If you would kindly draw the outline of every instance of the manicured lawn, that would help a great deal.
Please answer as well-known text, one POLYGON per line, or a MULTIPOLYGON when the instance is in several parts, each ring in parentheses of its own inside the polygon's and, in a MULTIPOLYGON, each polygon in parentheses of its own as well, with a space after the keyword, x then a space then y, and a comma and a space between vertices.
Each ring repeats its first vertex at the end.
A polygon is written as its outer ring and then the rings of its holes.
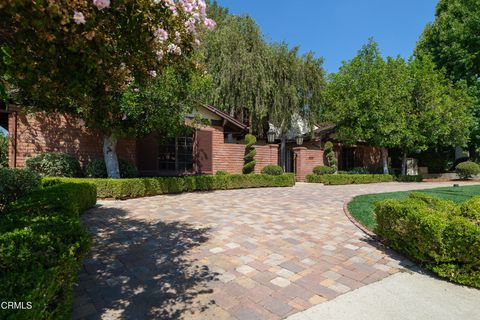
POLYGON ((375 228, 376 224, 374 213, 375 203, 387 199, 401 199, 407 197, 412 192, 420 192, 439 197, 440 198, 450 200, 459 203, 461 203, 475 196, 480 195, 480 185, 471 185, 473 186, 446 187, 422 190, 375 194, 356 196, 348 205, 348 207, 353 217, 369 229, 372 230, 375 228))

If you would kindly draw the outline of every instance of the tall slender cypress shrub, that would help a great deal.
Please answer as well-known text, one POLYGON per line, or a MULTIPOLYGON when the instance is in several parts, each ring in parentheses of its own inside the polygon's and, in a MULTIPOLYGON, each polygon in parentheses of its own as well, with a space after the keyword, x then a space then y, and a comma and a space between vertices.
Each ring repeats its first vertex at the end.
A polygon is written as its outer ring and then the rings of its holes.
POLYGON ((254 167, 255 169, 256 162, 254 159, 256 155, 256 150, 253 146, 257 141, 256 137, 248 133, 245 137, 246 146, 245 147, 245 153, 244 160, 243 173, 245 174, 249 174, 254 172, 254 167))

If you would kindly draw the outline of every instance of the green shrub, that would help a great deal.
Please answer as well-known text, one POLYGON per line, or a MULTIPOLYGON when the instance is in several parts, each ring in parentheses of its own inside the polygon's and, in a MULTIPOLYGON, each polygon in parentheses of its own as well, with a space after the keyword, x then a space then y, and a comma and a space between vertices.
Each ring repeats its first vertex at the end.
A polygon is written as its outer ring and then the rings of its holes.
POLYGON ((480 224, 480 197, 474 197, 468 201, 463 204, 460 209, 461 215, 466 218, 478 224, 480 224))
POLYGON ((394 181, 394 176, 390 175, 378 174, 370 174, 366 175, 356 174, 327 174, 321 175, 311 174, 306 176, 306 181, 310 183, 322 183, 326 185, 337 185, 360 184, 378 183, 385 182, 390 182, 394 181))
POLYGON ((441 276, 462 284, 480 287, 480 225, 460 215, 461 209, 452 202, 438 199, 424 194, 413 193, 407 199, 399 200, 387 200, 377 203, 375 211, 377 221, 376 234, 390 246, 424 265, 441 276))
POLYGON ((219 176, 223 176, 231 174, 225 171, 220 170, 216 172, 215 175, 219 176))
POLYGON ((164 194, 177 193, 193 191, 201 191, 220 190, 263 187, 289 187, 295 185, 295 175, 289 173, 276 176, 260 174, 238 175, 191 176, 187 177, 169 177, 147 178, 121 179, 104 179, 44 178, 43 183, 44 187, 55 185, 61 183, 90 183, 96 185, 97 189, 97 194, 99 198, 108 198, 123 199, 134 198, 164 194))
POLYGON ((262 174, 273 175, 280 175, 284 173, 282 167, 277 165, 268 165, 264 167, 261 172, 262 174))
POLYGON ((423 180, 423 176, 419 175, 400 175, 396 176, 396 181, 401 182, 422 182, 423 180))
POLYGON ((73 156, 68 154, 62 153, 42 153, 26 160, 25 164, 27 168, 43 176, 73 177, 79 177, 81 174, 81 169, 79 161, 73 156))
POLYGON ((0 168, 4 167, 8 167, 8 137, 7 135, 3 135, 0 131, 0 168))
POLYGON ((336 169, 331 167, 325 166, 317 166, 313 168, 313 173, 317 175, 334 174, 336 170, 334 170, 336 169))
MULTIPOLYGON (((86 165, 85 172, 85 176, 89 178, 108 178, 107 170, 104 159, 96 159, 91 161, 86 165)), ((134 178, 138 176, 138 171, 134 164, 126 160, 119 159, 119 164, 120 174, 121 178, 134 178)))
POLYGON ((335 173, 337 170, 337 160, 333 147, 333 143, 329 141, 327 143, 326 141, 324 148, 325 156, 327 161, 327 165, 333 169, 335 173))
POLYGON ((413 192, 409 194, 409 198, 415 200, 424 204, 429 208, 440 211, 444 212, 450 215, 460 215, 460 209, 456 203, 452 201, 443 199, 420 192, 413 192))
POLYGON ((479 174, 480 174, 480 167, 479 165, 475 163, 470 161, 466 161, 457 165, 455 170, 460 179, 470 179, 479 174))
POLYGON ((350 174, 370 174, 370 172, 368 168, 364 167, 355 167, 353 168, 346 173, 350 174))
POLYGON ((256 155, 256 150, 253 146, 257 141, 256 137, 248 133, 245 137, 245 144, 246 142, 245 148, 244 165, 242 170, 244 174, 249 174, 254 172, 256 161, 254 160, 256 155))
POLYGON ((23 169, 18 169, 0 168, 0 212, 9 204, 19 198, 39 188, 41 184, 41 180, 40 176, 36 173, 29 170, 23 169))
POLYGON ((69 319, 71 315, 73 287, 84 256, 90 247, 90 239, 79 219, 80 213, 95 204, 96 200, 95 186, 87 184, 62 184, 35 191, 20 199, 7 208, 6 212, 0 216, 0 289, 2 301, 32 301, 32 310, 22 310, 20 315, 18 310, 2 310, 2 318, 9 319, 69 319))

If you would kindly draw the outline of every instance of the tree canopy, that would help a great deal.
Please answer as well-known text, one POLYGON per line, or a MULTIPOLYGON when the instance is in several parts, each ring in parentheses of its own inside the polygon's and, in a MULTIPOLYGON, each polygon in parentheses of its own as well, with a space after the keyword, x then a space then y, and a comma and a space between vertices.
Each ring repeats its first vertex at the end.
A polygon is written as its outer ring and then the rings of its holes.
POLYGON ((330 76, 325 96, 325 108, 322 114, 324 120, 334 122, 337 126, 336 138, 350 144, 362 141, 376 147, 381 148, 384 166, 384 173, 388 173, 387 160, 388 148, 400 148, 405 154, 424 150, 430 145, 462 145, 466 143, 471 123, 469 111, 471 101, 465 88, 453 85, 445 76, 443 72, 435 69, 433 62, 427 58, 413 58, 408 62, 399 57, 384 59, 379 52, 378 45, 371 39, 350 62, 345 62, 337 73, 330 76))
POLYGON ((320 105, 320 94, 326 82, 322 65, 323 59, 315 57, 312 52, 300 56, 298 47, 291 48, 285 43, 268 43, 264 38, 256 22, 249 16, 226 15, 216 29, 207 36, 204 47, 205 65, 212 78, 212 88, 209 100, 216 106, 233 115, 247 111, 253 126, 253 131, 261 136, 268 130, 268 122, 273 123, 284 135, 292 124, 292 117, 297 114, 313 125, 313 119, 320 105))
MULTIPOLYGON (((206 16, 206 3, 202 0, 189 1, 109 0, 56 1, 0 0, 0 31, 1 46, 0 57, 0 87, 17 103, 35 110, 68 112, 77 114, 84 119, 89 127, 101 130, 105 135, 104 150, 109 176, 119 178, 118 165, 115 149, 117 138, 127 133, 137 132, 136 127, 153 128, 146 121, 153 119, 153 124, 158 123, 159 113, 153 104, 159 102, 159 96, 148 89, 140 96, 153 102, 142 107, 134 103, 135 90, 147 88, 158 76, 162 85, 171 80, 178 85, 188 85, 189 81, 183 81, 191 72, 182 72, 172 77, 169 67, 193 69, 196 65, 193 54, 203 30, 215 27, 215 22, 206 16)), ((176 97, 181 90, 174 89, 173 94, 166 93, 164 88, 160 89, 163 96, 176 97)), ((175 113, 175 108, 159 110, 175 113)), ((171 103, 164 98, 160 98, 164 105, 171 103)))
POLYGON ((479 36, 480 32, 480 0, 440 0, 436 8, 435 21, 427 25, 418 43, 415 52, 416 56, 421 56, 428 55, 439 69, 444 69, 448 77, 457 82, 466 82, 469 87, 470 94, 475 98, 475 103, 471 110, 475 120, 474 126, 472 127, 470 149, 472 157, 480 145, 480 40, 479 36))

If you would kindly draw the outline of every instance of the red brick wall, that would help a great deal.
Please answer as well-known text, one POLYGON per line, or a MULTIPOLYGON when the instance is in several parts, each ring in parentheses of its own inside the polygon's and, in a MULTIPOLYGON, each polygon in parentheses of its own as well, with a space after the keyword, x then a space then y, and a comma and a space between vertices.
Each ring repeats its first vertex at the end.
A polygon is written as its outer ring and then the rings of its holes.
POLYGON ((306 174, 311 174, 315 166, 324 165, 323 157, 325 152, 322 150, 311 150, 304 147, 293 148, 295 155, 295 169, 296 177, 297 181, 305 181, 306 174))
MULTIPOLYGON (((205 128, 197 130, 197 141, 196 155, 199 168, 199 172, 207 174, 214 174, 218 171, 225 171, 234 174, 242 173, 244 163, 243 159, 245 150, 245 145, 241 144, 228 144, 224 143, 224 135, 222 127, 215 127, 211 128, 205 128)), ((255 172, 260 173, 263 168, 269 164, 278 164, 278 145, 254 145, 257 151, 255 172)))
MULTIPOLYGON (((45 152, 61 152, 71 154, 77 157, 83 166, 92 159, 103 157, 102 147, 103 141, 102 135, 95 131, 85 128, 81 120, 70 115, 38 113, 26 115, 18 113, 16 139, 17 143, 16 152, 16 163, 14 163, 14 151, 13 140, 16 134, 10 134, 9 166, 23 167, 27 158, 45 152)), ((117 150, 119 157, 130 161, 136 163, 136 144, 135 140, 123 140, 119 142, 117 150)), ((16 114, 12 113, 9 116, 9 126, 13 133, 15 126, 15 118, 16 114)))

